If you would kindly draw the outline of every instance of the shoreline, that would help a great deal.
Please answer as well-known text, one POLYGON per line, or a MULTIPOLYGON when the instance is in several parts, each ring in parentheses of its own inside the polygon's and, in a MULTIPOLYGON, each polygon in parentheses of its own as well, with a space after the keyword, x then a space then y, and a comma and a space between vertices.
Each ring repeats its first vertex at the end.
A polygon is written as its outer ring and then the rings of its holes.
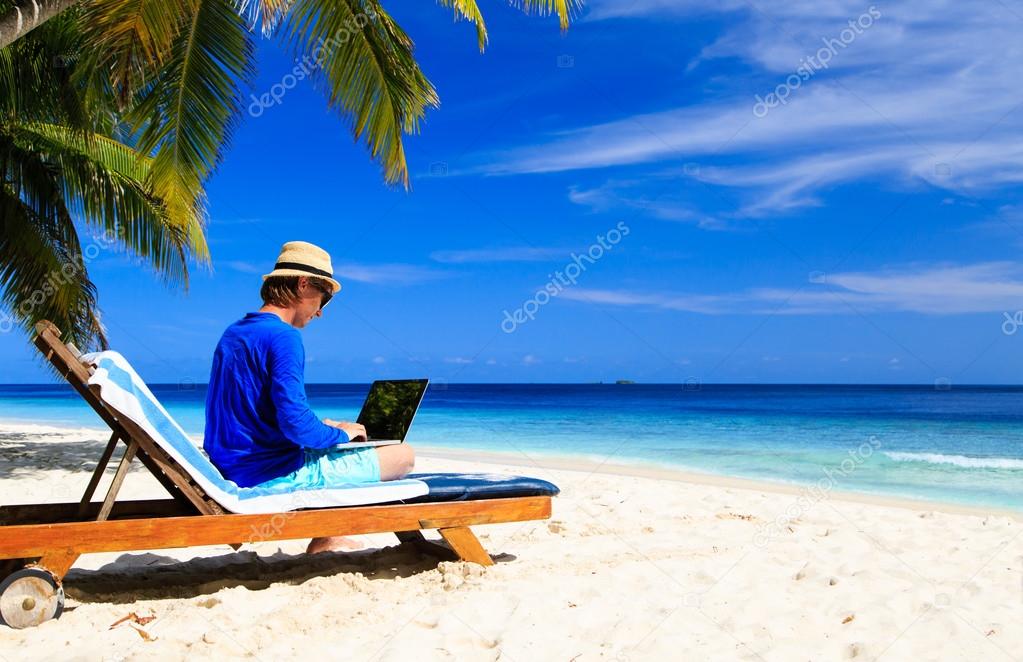
MULTIPOLYGON (((417 442, 416 451, 420 455, 427 458, 485 463, 519 467, 529 467, 566 472, 644 478, 690 484, 793 496, 806 495, 810 486, 802 484, 697 471, 672 466, 656 465, 640 460, 633 462, 612 462, 583 455, 536 453, 526 458, 520 453, 476 449, 466 450, 417 442)), ((1004 516, 1023 522, 1023 511, 1003 507, 975 505, 881 494, 834 489, 828 491, 825 499, 923 512, 940 512, 949 514, 975 516, 1004 516)), ((0 420, 0 433, 25 434, 97 434, 97 440, 105 439, 110 432, 97 426, 63 426, 0 420)), ((188 435, 194 440, 198 440, 196 435, 188 435)))
MULTIPOLYGON (((650 464, 595 461, 587 456, 539 454, 526 460, 520 454, 478 450, 461 451, 446 447, 423 445, 416 446, 417 454, 430 458, 539 468, 568 472, 654 479, 689 484, 795 496, 806 494, 809 487, 799 484, 710 473, 650 464)), ((904 509, 920 512, 940 512, 948 514, 976 516, 1005 516, 1023 522, 1023 512, 994 506, 979 506, 943 501, 935 501, 844 490, 830 490, 827 498, 861 504, 904 509)))

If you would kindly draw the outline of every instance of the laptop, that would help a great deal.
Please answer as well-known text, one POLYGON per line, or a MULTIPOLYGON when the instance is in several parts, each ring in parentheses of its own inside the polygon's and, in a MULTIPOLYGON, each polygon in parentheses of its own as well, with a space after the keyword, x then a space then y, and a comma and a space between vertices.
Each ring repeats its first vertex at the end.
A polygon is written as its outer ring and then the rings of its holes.
POLYGON ((429 383, 429 379, 414 379, 410 380, 381 380, 373 382, 356 422, 366 427, 368 441, 343 444, 341 448, 373 447, 403 443, 423 398, 429 383))

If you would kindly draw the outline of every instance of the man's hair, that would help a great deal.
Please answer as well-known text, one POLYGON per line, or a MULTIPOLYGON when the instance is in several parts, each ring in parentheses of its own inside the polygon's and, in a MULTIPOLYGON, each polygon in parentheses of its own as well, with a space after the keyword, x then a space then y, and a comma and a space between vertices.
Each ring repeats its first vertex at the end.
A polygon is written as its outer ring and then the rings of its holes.
POLYGON ((264 280, 260 292, 264 305, 272 305, 285 308, 289 307, 299 300, 298 292, 299 276, 274 276, 264 280))
MULTIPOLYGON (((264 305, 272 305, 287 308, 299 300, 298 290, 299 286, 299 276, 273 276, 264 280, 260 292, 264 305)), ((328 292, 327 286, 317 278, 309 277, 309 283, 316 289, 324 293, 328 292)))

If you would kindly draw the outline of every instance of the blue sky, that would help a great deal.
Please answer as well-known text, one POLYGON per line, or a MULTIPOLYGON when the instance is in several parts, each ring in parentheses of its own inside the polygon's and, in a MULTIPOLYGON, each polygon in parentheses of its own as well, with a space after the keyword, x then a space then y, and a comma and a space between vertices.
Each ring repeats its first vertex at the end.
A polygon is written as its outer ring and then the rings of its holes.
MULTIPOLYGON (((791 2, 775 8, 741 1, 594 0, 565 36, 553 21, 526 17, 500 2, 483 2, 492 41, 480 56, 472 28, 431 3, 392 3, 392 12, 416 42, 418 57, 443 100, 407 145, 413 188, 410 193, 384 185, 379 169, 306 81, 257 117, 246 117, 209 189, 213 271, 196 270, 188 295, 169 290, 123 256, 106 251, 91 265, 112 342, 150 382, 205 382, 213 349, 224 327, 258 305, 259 276, 270 269, 281 242, 303 238, 330 250, 344 291, 305 333, 309 382, 360 382, 380 377, 428 377, 454 382, 557 382, 606 380, 732 382, 1020 383, 1023 331, 1006 335, 1003 322, 1023 308, 1022 112, 1018 81, 1023 13, 1003 4, 791 2), (502 320, 524 306, 533 318, 502 328, 502 320)), ((0 335, 3 381, 49 381, 22 334, 0 335)), ((256 96, 280 81, 295 63, 271 41, 260 47, 256 96)))

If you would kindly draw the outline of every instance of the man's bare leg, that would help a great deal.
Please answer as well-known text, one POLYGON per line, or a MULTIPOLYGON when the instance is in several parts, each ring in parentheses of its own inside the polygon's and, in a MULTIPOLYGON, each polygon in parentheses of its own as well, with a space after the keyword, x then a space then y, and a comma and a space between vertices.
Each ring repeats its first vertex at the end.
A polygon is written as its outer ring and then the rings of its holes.
MULTIPOLYGON (((404 443, 395 445, 378 447, 374 448, 378 455, 381 477, 382 481, 398 480, 408 475, 414 468, 415 457, 413 449, 410 445, 404 443)), ((311 540, 307 548, 307 553, 316 553, 330 551, 352 551, 361 549, 365 546, 360 542, 344 536, 332 536, 315 538, 311 540)))
POLYGON ((403 478, 413 471, 415 462, 415 456, 413 448, 409 444, 404 443, 395 445, 375 447, 378 456, 382 481, 398 480, 403 478))

